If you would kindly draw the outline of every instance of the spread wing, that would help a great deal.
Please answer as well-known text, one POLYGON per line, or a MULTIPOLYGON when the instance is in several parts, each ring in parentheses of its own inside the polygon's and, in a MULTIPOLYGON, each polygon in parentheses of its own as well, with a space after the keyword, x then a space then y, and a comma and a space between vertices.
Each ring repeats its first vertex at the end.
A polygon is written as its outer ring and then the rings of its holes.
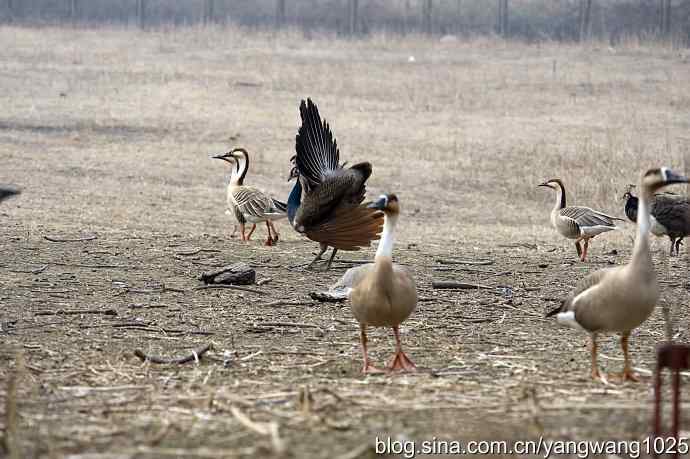
POLYGON ((587 207, 577 206, 569 206, 560 210, 560 215, 573 221, 580 227, 593 227, 598 226, 615 227, 614 220, 621 220, 620 218, 614 217, 592 209, 587 207))
POLYGON ((332 172, 342 168, 339 164, 339 152, 336 141, 327 122, 321 120, 317 107, 311 100, 301 101, 300 110, 302 124, 296 137, 296 154, 295 163, 303 182, 305 190, 309 191, 323 182, 332 172))

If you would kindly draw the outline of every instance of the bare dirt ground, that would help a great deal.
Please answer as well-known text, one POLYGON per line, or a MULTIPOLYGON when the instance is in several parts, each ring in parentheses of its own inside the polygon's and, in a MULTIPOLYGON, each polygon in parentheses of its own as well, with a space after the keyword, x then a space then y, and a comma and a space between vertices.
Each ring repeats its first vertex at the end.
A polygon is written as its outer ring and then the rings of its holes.
MULTIPOLYGON (((542 317, 588 271, 629 260, 634 227, 594 239, 589 262, 577 263, 571 243, 560 239, 547 225, 553 196, 535 185, 557 175, 565 180, 571 200, 623 216, 621 194, 645 167, 667 165, 683 170, 690 141, 690 61, 686 52, 664 48, 509 44, 482 40, 445 44, 413 38, 379 37, 349 43, 326 37, 307 39, 295 33, 272 35, 233 29, 175 29, 166 31, 30 29, 2 27, 0 37, 0 183, 19 185, 24 194, 0 206, 0 370, 3 431, 21 457, 121 458, 190 457, 253 457, 373 458, 374 438, 471 440, 570 439, 642 440, 650 431, 652 393, 649 378, 656 344, 665 338, 661 308, 633 335, 633 357, 644 382, 606 385, 590 381, 586 337, 542 317), (395 256, 415 272, 422 302, 402 329, 403 343, 421 371, 403 375, 361 377, 357 326, 346 305, 312 302, 309 292, 330 286, 354 260, 372 259, 373 249, 341 256, 331 272, 310 272, 294 267, 310 260, 317 247, 279 223, 283 240, 275 247, 262 246, 263 227, 249 244, 230 237, 232 222, 224 213, 224 165, 207 156, 241 145, 253 154, 247 181, 285 198, 300 99, 312 96, 337 135, 343 161, 369 160, 375 165, 368 192, 396 191, 404 208, 395 256), (247 291, 196 289, 200 272, 236 261, 247 261, 267 283, 247 291), (178 357, 209 343, 214 347, 197 363, 165 366, 140 362, 133 351, 178 357), (455 279, 489 286, 480 290, 441 291, 430 288, 434 280, 455 279), (8 413, 7 381, 16 377, 16 423, 8 413), (52 243, 46 237, 90 240, 52 243), (484 264, 443 264, 448 258, 484 264)), ((688 342, 687 259, 666 259, 666 240, 653 244, 663 287, 661 304, 672 308, 677 340, 688 342)), ((623 364, 616 337, 601 339, 601 366, 617 372, 623 364)), ((393 352, 390 330, 371 331, 373 360, 382 364, 393 352)))

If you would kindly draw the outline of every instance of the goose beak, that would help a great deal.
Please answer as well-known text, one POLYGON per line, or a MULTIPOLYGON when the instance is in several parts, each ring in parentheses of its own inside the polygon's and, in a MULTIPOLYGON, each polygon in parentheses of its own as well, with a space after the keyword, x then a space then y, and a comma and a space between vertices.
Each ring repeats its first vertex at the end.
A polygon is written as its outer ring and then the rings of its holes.
POLYGON ((664 169, 664 181, 666 184, 683 183, 690 183, 690 179, 685 176, 668 169, 664 169))
POLYGON ((379 210, 385 210, 388 204, 386 196, 381 196, 380 198, 375 201, 368 204, 367 207, 379 210))
POLYGON ((551 188, 551 187, 548 183, 544 182, 546 183, 542 183, 537 186, 539 187, 544 187, 551 188))
POLYGON ((232 154, 233 153, 224 153, 222 154, 211 156, 212 159, 218 159, 223 160, 229 162, 231 162, 234 158, 232 154))

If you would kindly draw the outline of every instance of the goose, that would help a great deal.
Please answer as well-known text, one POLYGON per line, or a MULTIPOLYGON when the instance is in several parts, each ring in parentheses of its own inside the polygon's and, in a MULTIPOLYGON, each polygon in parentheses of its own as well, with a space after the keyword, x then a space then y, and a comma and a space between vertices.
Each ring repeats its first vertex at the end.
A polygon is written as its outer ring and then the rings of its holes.
POLYGON ((0 202, 1 202, 14 196, 20 194, 20 191, 16 189, 12 188, 0 187, 0 202))
MULTIPOLYGON (((660 237, 665 235, 669 237, 671 243, 669 256, 679 255, 679 248, 684 237, 690 235, 690 200, 686 197, 679 195, 668 193, 658 193, 653 196, 650 206, 650 232, 656 236, 660 237)), ((625 212, 630 221, 636 222, 639 198, 632 194, 632 189, 635 185, 631 185, 629 189, 623 196, 625 200, 625 212)))
POLYGON ((339 163, 339 152, 337 143, 326 120, 322 122, 317 106, 308 98, 300 103, 301 126, 296 137, 296 154, 293 158, 294 166, 290 177, 297 179, 288 199, 287 206, 288 219, 295 230, 309 239, 320 243, 320 252, 309 265, 308 270, 319 260, 329 247, 334 248, 326 265, 328 271, 338 250, 358 250, 369 245, 372 240, 378 239, 383 225, 383 213, 363 205, 366 190, 365 183, 373 171, 369 162, 358 163, 348 168, 339 163))
POLYGON ((560 307, 547 313, 547 317, 556 316, 558 322, 588 332, 591 340, 591 376, 595 379, 602 379, 597 364, 597 334, 605 332, 621 332, 621 346, 624 356, 624 366, 621 376, 623 380, 637 381, 637 376, 633 373, 628 351, 629 338, 631 331, 643 323, 651 315, 659 296, 659 288, 649 248, 648 234, 651 226, 650 217, 650 204, 656 191, 665 186, 676 183, 687 183, 690 179, 664 167, 647 170, 641 177, 637 220, 638 227, 631 261, 625 265, 599 270, 584 277, 562 303, 560 307))
POLYGON ((240 225, 241 239, 245 241, 249 241, 257 223, 266 222, 268 234, 265 245, 270 246, 279 240, 279 235, 272 221, 286 217, 287 204, 277 200, 255 187, 244 185, 244 180, 249 167, 249 155, 246 149, 238 147, 226 153, 214 156, 212 158, 223 160, 231 164, 232 168, 230 180, 227 189, 227 198, 228 212, 234 215, 240 225), (245 234, 245 224, 248 222, 252 223, 252 227, 248 234, 245 234))
POLYGON ((399 325, 409 317, 416 308, 417 296, 415 281, 407 269, 392 262, 392 254, 395 229, 398 220, 400 207, 396 194, 383 194, 373 203, 369 204, 370 208, 384 211, 385 218, 383 233, 377 249, 374 262, 349 269, 332 290, 341 291, 350 299, 353 314, 360 324, 360 335, 363 357, 363 373, 382 371, 372 365, 368 356, 366 331, 368 326, 392 328, 396 343, 396 351, 388 369, 413 371, 417 368, 402 349, 399 333, 399 325))
POLYGON ((622 219, 605 214, 587 207, 577 206, 566 206, 566 192, 562 180, 555 178, 538 185, 556 190, 556 202, 550 216, 552 226, 563 236, 569 239, 575 239, 575 245, 577 253, 581 261, 585 261, 587 254, 590 239, 601 233, 617 229, 613 221, 622 219), (580 241, 584 241, 584 248, 580 247, 580 241))

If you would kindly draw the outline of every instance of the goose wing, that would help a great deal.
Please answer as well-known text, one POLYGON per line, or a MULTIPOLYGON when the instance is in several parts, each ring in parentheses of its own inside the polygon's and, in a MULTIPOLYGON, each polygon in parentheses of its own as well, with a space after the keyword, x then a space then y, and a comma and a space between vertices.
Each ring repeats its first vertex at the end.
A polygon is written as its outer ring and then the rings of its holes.
POLYGON ((562 217, 570 220, 577 224, 580 228, 585 227, 610 227, 615 228, 614 220, 622 220, 622 219, 597 211, 587 207, 577 206, 571 206, 560 209, 559 214, 562 217))
POLYGON ((550 317, 562 313, 571 311, 575 311, 577 303, 575 299, 582 294, 593 288, 597 287, 615 268, 606 268, 594 272, 581 279, 576 285, 575 287, 561 303, 558 308, 553 309, 546 314, 546 317, 550 317))
POLYGON ((307 192, 319 185, 330 175, 335 171, 342 168, 339 164, 339 152, 336 141, 327 122, 321 120, 317 106, 308 98, 300 103, 301 126, 296 137, 296 154, 295 163, 304 187, 307 192))
POLYGON ((231 195, 237 209, 240 212, 248 219, 260 220, 285 215, 285 212, 280 210, 276 205, 271 197, 257 188, 248 186, 235 187, 231 191, 231 195))

